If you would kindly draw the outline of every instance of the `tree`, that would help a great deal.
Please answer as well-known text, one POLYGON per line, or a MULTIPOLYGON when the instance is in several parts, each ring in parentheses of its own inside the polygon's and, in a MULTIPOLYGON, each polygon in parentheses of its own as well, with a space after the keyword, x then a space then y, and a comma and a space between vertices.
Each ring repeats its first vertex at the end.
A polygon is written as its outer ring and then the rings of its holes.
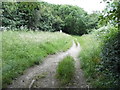
POLYGON ((16 27, 16 25, 20 22, 16 21, 18 20, 17 15, 17 4, 13 2, 3 2, 2 5, 2 25, 7 26, 5 27, 9 26, 12 27, 16 27))
POLYGON ((101 22, 100 23, 104 24, 108 24, 109 23, 115 26, 119 26, 120 28, 120 22, 119 24, 120 20, 120 2, 118 1, 114 1, 110 2, 109 0, 104 0, 107 4, 108 2, 108 4, 105 10, 103 11, 103 15, 101 17, 101 22))
POLYGON ((45 2, 16 2, 12 3, 6 2, 7 3, 3 3, 3 26, 11 26, 15 28, 20 28, 21 26, 26 27, 33 30, 38 29, 44 31, 58 31, 62 29, 64 33, 75 34, 81 35, 87 33, 87 29, 92 28, 96 25, 97 19, 93 17, 96 15, 89 15, 81 8, 76 6, 64 5, 59 5, 49 4, 45 2), (94 18, 94 22, 93 20, 94 18))

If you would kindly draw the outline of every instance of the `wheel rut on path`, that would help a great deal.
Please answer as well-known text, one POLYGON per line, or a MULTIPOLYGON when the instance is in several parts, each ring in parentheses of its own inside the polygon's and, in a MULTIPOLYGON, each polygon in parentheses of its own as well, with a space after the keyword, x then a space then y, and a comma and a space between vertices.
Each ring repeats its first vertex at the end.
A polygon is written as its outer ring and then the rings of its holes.
POLYGON ((64 87, 77 88, 88 88, 88 86, 85 79, 83 75, 83 71, 80 68, 80 62, 78 58, 81 48, 80 49, 80 44, 73 41, 73 43, 72 47, 65 52, 60 52, 56 54, 52 55, 48 55, 43 61, 42 64, 38 65, 36 65, 24 71, 26 72, 15 80, 13 80, 12 84, 7 87, 10 88, 55 88, 62 87, 62 86, 59 85, 59 81, 57 80, 55 74, 56 76, 56 71, 58 63, 68 55, 72 56, 74 58, 75 62, 76 71, 75 72, 74 78, 71 84, 70 84, 66 86, 64 86, 64 87))

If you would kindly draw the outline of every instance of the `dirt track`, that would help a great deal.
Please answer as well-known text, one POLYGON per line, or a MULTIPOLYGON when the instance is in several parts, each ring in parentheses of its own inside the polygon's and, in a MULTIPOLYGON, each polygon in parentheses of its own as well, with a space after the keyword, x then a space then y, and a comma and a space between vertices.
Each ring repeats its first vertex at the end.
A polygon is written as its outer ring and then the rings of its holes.
POLYGON ((66 86, 64 86, 64 87, 81 88, 88 88, 88 84, 87 86, 84 76, 83 78, 83 73, 81 69, 80 68, 80 63, 78 57, 79 53, 81 48, 80 49, 80 45, 79 43, 75 44, 75 42, 73 42, 73 44, 71 48, 65 52, 61 52, 54 55, 50 55, 44 59, 42 64, 38 65, 37 65, 26 70, 24 74, 16 79, 16 80, 13 81, 11 85, 8 86, 8 88, 49 88, 47 87, 52 88, 62 87, 59 85, 59 81, 58 81, 55 76, 56 74, 56 69, 59 61, 63 59, 65 56, 69 55, 73 57, 76 63, 75 64, 76 69, 74 78, 71 84, 66 86))

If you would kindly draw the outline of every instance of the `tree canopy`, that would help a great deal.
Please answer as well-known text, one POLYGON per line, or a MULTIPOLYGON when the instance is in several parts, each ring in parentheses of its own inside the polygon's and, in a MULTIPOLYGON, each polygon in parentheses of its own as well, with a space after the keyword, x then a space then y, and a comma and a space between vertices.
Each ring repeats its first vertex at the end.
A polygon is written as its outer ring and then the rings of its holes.
POLYGON ((87 33, 87 30, 96 27, 96 23, 98 20, 96 16, 95 17, 95 13, 90 15, 81 8, 77 6, 63 5, 59 5, 49 4, 45 2, 3 2, 2 5, 3 16, 2 17, 2 25, 6 27, 16 28, 20 28, 21 26, 25 27, 29 29, 36 30, 36 29, 44 31, 56 31, 63 30, 63 32, 71 34, 76 34, 81 35, 87 33))

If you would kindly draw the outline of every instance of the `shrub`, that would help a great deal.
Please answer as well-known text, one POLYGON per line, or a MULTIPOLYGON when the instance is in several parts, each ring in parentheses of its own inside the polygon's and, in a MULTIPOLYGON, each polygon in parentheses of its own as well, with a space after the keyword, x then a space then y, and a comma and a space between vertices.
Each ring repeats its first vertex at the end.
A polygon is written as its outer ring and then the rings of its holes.
POLYGON ((119 84, 120 79, 119 75, 120 77, 120 54, 119 56, 120 52, 120 41, 119 36, 120 38, 120 31, 119 33, 118 29, 114 28, 111 28, 110 32, 105 36, 104 37, 102 47, 101 58, 101 60, 102 58, 101 63, 99 67, 99 71, 100 69, 103 73, 103 77, 104 76, 106 81, 110 81, 108 83, 104 83, 105 87, 107 86, 112 87, 120 87, 118 84, 119 84))

